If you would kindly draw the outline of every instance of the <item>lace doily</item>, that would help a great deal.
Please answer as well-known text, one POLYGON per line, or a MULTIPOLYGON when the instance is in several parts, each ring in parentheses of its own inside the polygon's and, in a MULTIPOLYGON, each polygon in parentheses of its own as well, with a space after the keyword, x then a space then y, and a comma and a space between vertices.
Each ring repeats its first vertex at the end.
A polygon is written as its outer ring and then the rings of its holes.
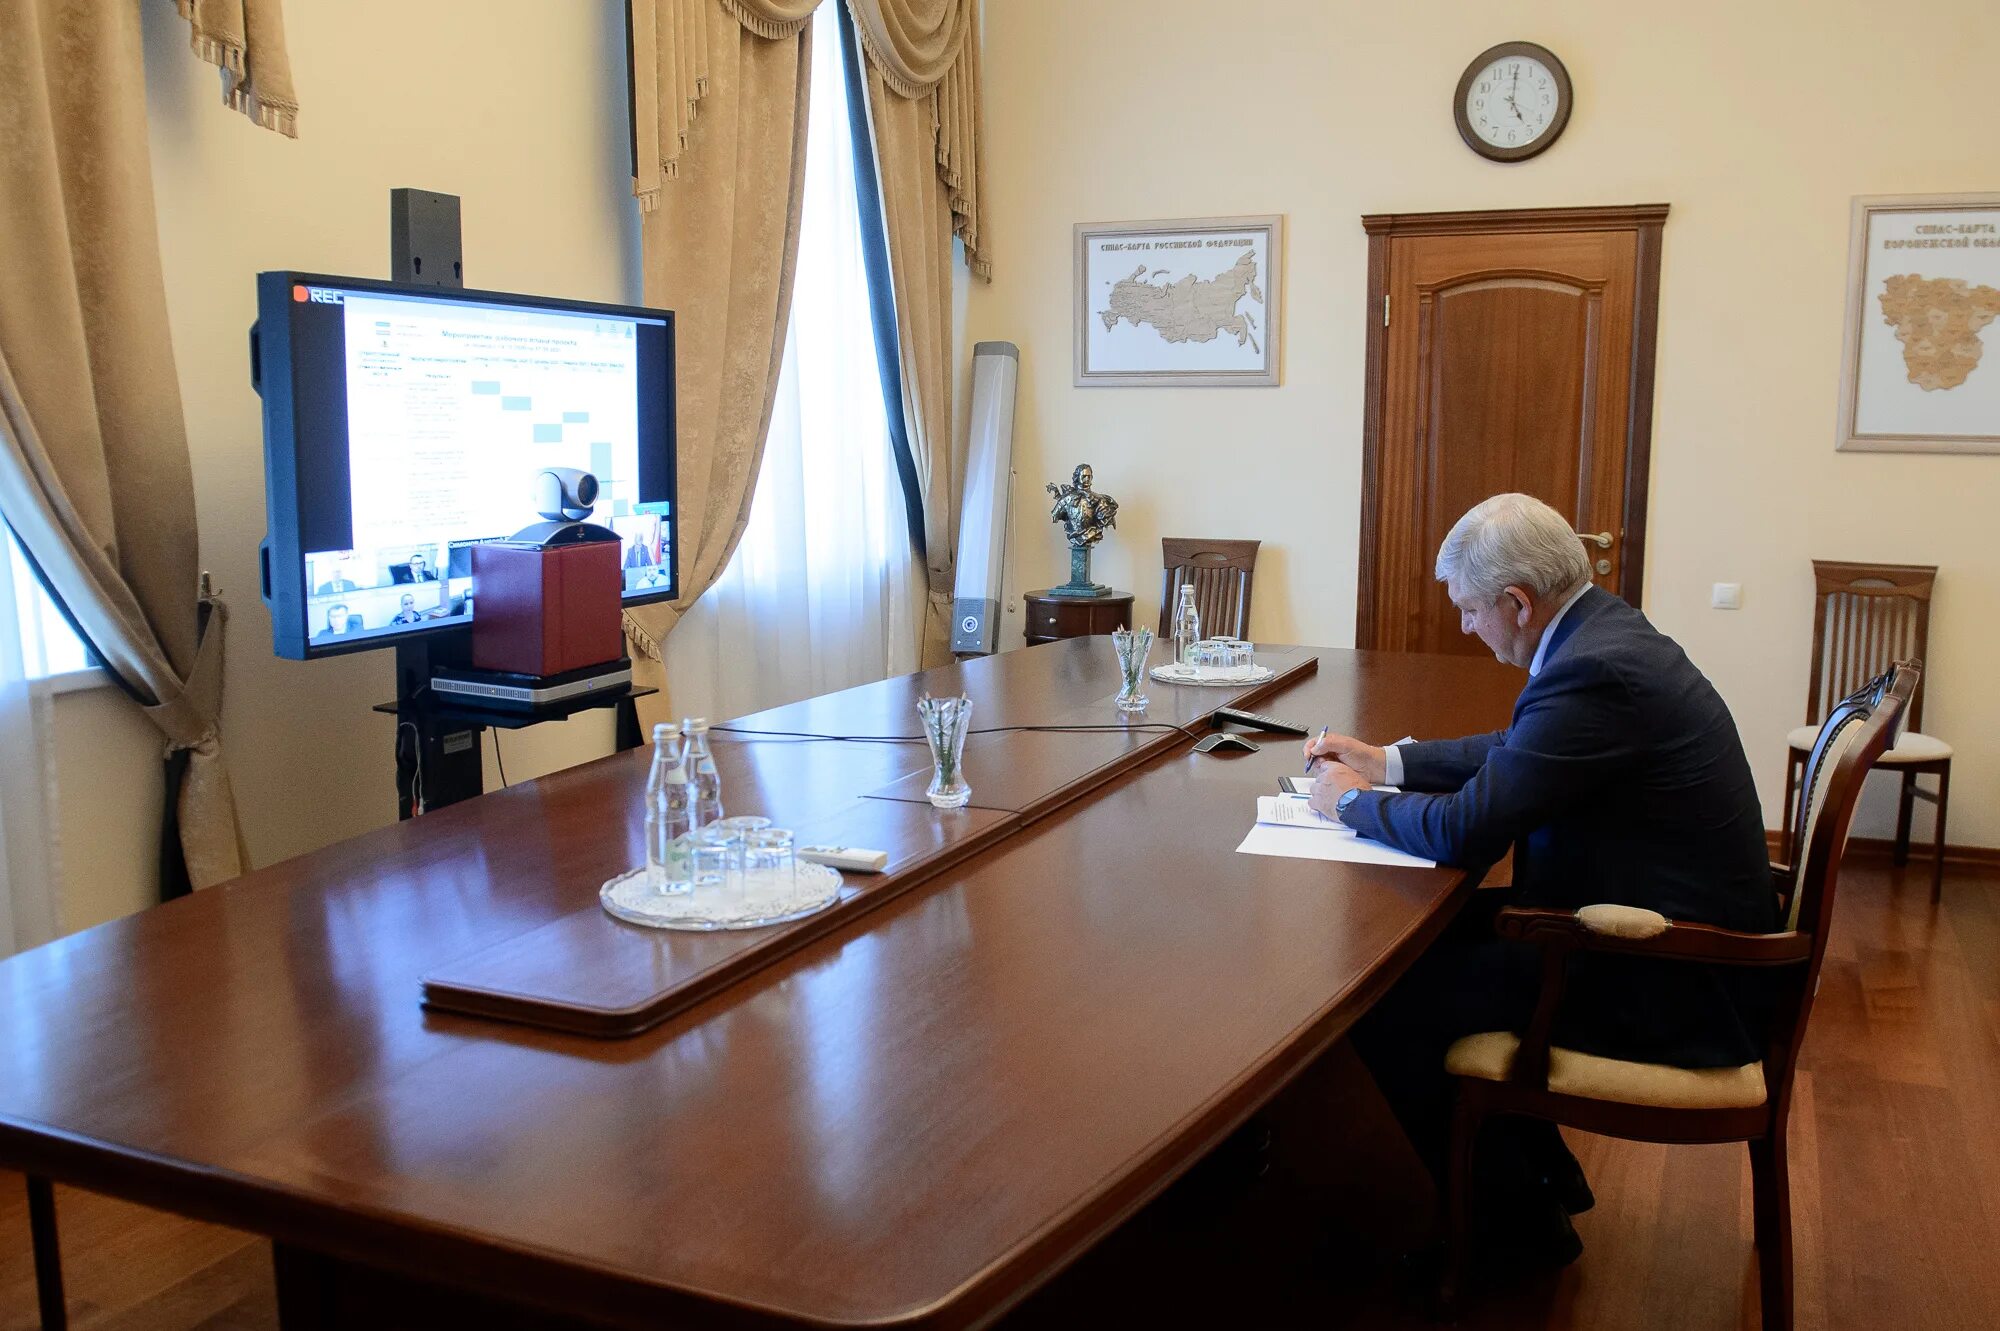
POLYGON ((795 880, 783 880, 773 873, 744 874, 739 886, 662 895, 649 888, 644 868, 631 870, 603 884, 599 898, 605 910, 617 919, 652 928, 689 931, 711 931, 758 928, 796 920, 823 910, 838 899, 843 880, 837 871, 824 865, 799 861, 795 880))
POLYGON ((1170 663, 1153 667, 1149 673, 1153 680, 1166 683, 1208 686, 1238 686, 1266 681, 1274 677, 1275 671, 1270 667, 1255 663, 1245 666, 1220 667, 1216 666, 1192 666, 1170 663))

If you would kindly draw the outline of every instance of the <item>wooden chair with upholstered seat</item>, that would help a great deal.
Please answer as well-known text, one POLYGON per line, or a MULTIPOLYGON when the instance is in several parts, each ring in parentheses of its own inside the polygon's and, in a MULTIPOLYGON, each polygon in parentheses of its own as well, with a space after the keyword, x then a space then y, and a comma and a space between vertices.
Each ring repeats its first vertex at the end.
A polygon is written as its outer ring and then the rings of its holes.
POLYGON ((1509 907, 1495 921, 1502 936, 1538 944, 1544 951, 1538 1002, 1524 1034, 1500 1031, 1470 1035, 1452 1045, 1445 1062, 1458 1084, 1448 1191, 1450 1264, 1441 1294, 1448 1305, 1459 1293, 1467 1255, 1468 1197, 1475 1140, 1484 1119, 1495 1114, 1524 1115, 1603 1135, 1662 1143, 1747 1142, 1753 1174, 1754 1224, 1765 1331, 1792 1326, 1790 1199, 1786 1134, 1795 1064, 1816 990, 1831 917, 1841 857, 1864 777, 1893 740, 1921 678, 1920 664, 1906 661, 1834 706, 1808 755, 1797 842, 1805 852, 1798 866, 1771 865, 1784 931, 1758 935, 1671 920, 1655 912, 1621 905, 1591 905, 1574 912, 1509 907), (1773 970, 1776 1000, 1764 1060, 1740 1067, 1697 1070, 1613 1059, 1550 1045, 1563 994, 1568 958, 1581 951, 1773 970))
MULTIPOLYGON (((1781 859, 1791 859, 1789 835, 1798 776, 1832 702, 1887 670, 1892 660, 1926 659, 1931 595, 1937 571, 1935 566, 1881 565, 1815 560, 1816 600, 1806 724, 1789 732, 1781 859)), ((1921 687, 1910 704, 1906 726, 1879 765, 1901 777, 1894 861, 1899 865, 1908 862, 1913 802, 1919 798, 1936 806, 1931 886, 1933 902, 1941 898, 1952 746, 1922 731, 1924 691, 1921 687), (1916 779, 1923 775, 1936 776, 1936 791, 1921 789, 1916 779)))
POLYGON ((1159 634, 1163 639, 1171 635, 1173 611, 1182 585, 1192 583, 1203 634, 1247 639, 1253 578, 1260 541, 1253 539, 1163 538, 1163 577, 1159 634))

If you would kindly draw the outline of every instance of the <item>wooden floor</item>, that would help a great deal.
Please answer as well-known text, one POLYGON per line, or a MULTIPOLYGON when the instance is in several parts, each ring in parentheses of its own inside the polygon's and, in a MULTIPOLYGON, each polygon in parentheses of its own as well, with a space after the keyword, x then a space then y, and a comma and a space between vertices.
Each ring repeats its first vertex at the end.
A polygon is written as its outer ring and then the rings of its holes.
MULTIPOLYGON (((1926 871, 1851 866, 1844 874, 1835 927, 1798 1079, 1792 1128, 1798 1325, 1805 1328, 2000 1328, 2000 872, 1965 870, 1948 874, 1943 907, 1930 908, 1926 871)), ((1424 1237, 1421 1177, 1365 1077, 1343 1046, 1272 1107, 1277 1167, 1253 1183, 1228 1170, 1193 1174, 1007 1319, 1006 1326, 1400 1327, 1425 1325, 1394 1291, 1395 1254, 1424 1237)), ((1748 1167, 1741 1147, 1660 1147, 1573 1136, 1600 1203, 1577 1222, 1587 1253, 1565 1273, 1487 1292, 1462 1318, 1464 1327, 1716 1328, 1758 1325, 1748 1167)), ((72 1325, 82 1331, 230 1331, 277 1326, 267 1242, 72 1190, 57 1190, 72 1325)), ((24 1192, 18 1177, 0 1174, 0 1331, 37 1326, 24 1192)))

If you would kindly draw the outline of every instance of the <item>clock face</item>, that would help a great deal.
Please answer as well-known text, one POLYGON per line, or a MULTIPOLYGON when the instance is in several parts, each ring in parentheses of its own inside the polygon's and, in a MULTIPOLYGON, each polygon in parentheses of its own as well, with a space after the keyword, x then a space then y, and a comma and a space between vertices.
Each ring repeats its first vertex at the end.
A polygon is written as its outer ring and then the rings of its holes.
POLYGON ((1545 150, 1564 131, 1570 111, 1571 86, 1567 71, 1553 52, 1531 43, 1511 41, 1484 52, 1469 65, 1459 83, 1455 116, 1463 140, 1479 154, 1498 161, 1519 161, 1545 150))
POLYGON ((1561 103, 1559 88, 1553 72, 1534 56, 1516 55, 1494 60, 1476 74, 1466 95, 1465 115, 1473 133, 1483 141, 1499 148, 1519 148, 1533 143, 1553 126, 1561 103))

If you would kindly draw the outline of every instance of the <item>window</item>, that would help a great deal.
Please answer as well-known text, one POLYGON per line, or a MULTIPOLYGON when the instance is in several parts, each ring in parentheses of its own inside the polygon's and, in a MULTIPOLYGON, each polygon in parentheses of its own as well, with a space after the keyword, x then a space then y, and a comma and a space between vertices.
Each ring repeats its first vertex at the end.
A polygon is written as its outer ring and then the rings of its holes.
MULTIPOLYGON (((88 669, 93 665, 87 648, 48 593, 9 529, 5 529, 6 559, 0 563, 0 576, 8 585, 0 588, 0 607, 10 602, 17 624, 22 672, 28 680, 88 669)), ((0 661, 0 669, 12 663, 0 661)))
POLYGON ((85 665, 83 646, 43 591, 8 527, 0 524, 0 632, 0 769, 0 958, 53 939, 60 931, 59 876, 51 830, 54 823, 52 756, 49 741, 51 688, 29 682, 85 665))

